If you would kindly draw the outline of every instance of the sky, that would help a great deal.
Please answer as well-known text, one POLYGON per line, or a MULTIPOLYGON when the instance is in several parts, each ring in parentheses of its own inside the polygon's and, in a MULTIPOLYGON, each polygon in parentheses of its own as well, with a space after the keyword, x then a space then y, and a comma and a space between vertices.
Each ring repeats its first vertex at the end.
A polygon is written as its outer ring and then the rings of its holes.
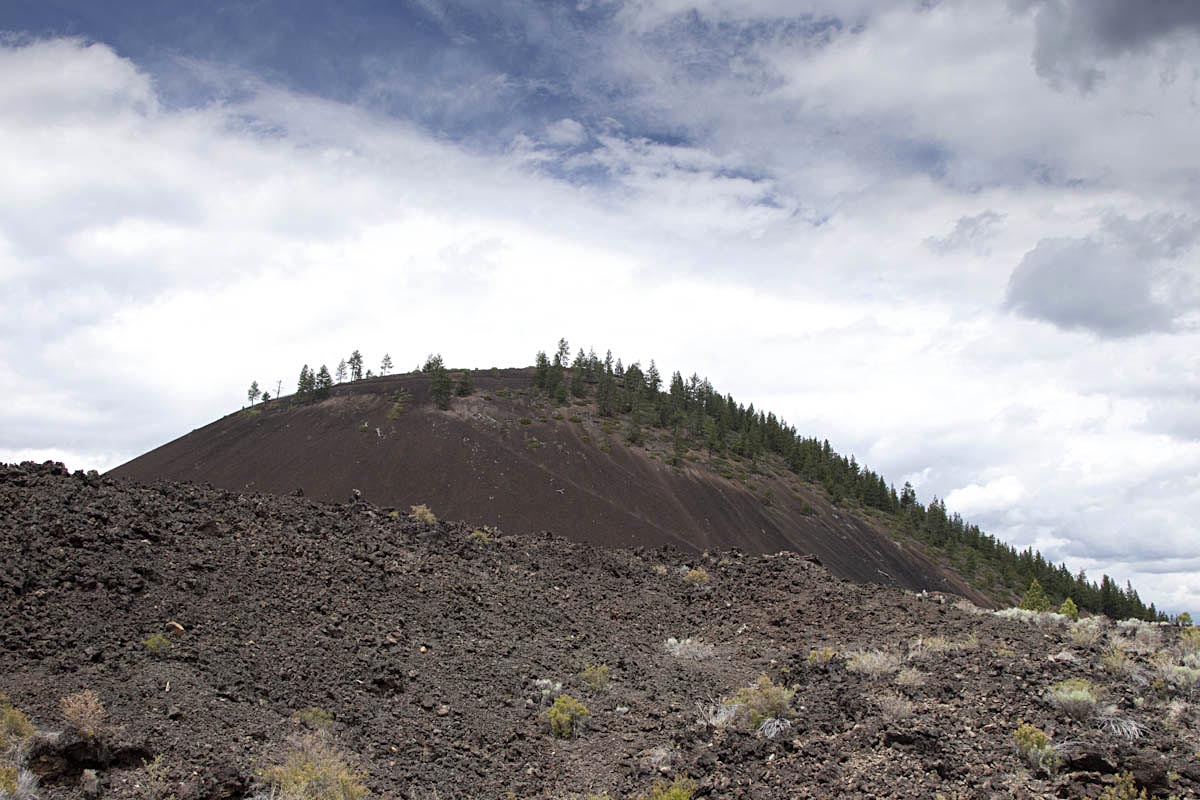
POLYGON ((1162 610, 1200 612, 1200 60, 1200 4, 1186 0, 756 0, 400 1, 196 3, 179 0, 6 0, 0 8, 0 461, 60 459, 72 468, 106 470, 244 405, 250 381, 291 392, 302 364, 334 364, 358 348, 375 368, 386 352, 402 370, 439 351, 453 367, 523 366, 558 340, 702 377, 902 484, 905 480, 1013 545, 1134 586, 1162 610))

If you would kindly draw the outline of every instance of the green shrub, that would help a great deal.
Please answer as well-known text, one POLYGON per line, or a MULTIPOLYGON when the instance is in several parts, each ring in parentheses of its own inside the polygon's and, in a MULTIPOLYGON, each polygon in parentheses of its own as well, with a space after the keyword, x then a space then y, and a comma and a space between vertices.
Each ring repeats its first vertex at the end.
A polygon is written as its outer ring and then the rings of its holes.
POLYGON ((1074 621, 1079 621, 1079 611, 1077 606, 1071 598, 1067 597, 1062 603, 1058 612, 1074 621))
POLYGON ((419 504, 411 506, 409 516, 410 520, 428 525, 434 525, 438 521, 436 517, 427 505, 423 504, 419 504))
POLYGON ((1014 739, 1017 750, 1033 768, 1050 773, 1056 769, 1060 762, 1059 758, 1050 743, 1049 737, 1038 728, 1028 723, 1020 721, 1014 733, 1014 739))
POLYGON ((486 547, 494 542, 494 538, 489 532, 484 529, 474 529, 468 536, 472 543, 480 547, 486 547))
POLYGON ((158 657, 165 656, 172 649, 172 644, 168 638, 161 632, 156 632, 144 640, 142 644, 151 655, 158 657))
POLYGON ((1106 788, 1100 796, 1100 800, 1147 800, 1148 796, 1145 788, 1138 792, 1133 774, 1129 772, 1123 772, 1117 779, 1115 784, 1106 788))
POLYGON ((177 796, 172 792, 169 769, 160 753, 151 760, 144 763, 143 767, 145 774, 145 792, 144 797, 148 800, 176 800, 177 796))
POLYGON ((745 710, 751 727, 756 728, 766 719, 787 719, 793 716, 790 705, 795 693, 792 689, 776 684, 766 675, 761 675, 753 686, 743 688, 724 700, 724 704, 740 706, 745 710))
POLYGON ((12 747, 20 746, 31 740, 36 734, 36 730, 26 715, 18 709, 10 705, 0 710, 0 754, 12 747))
POLYGON ((708 584, 710 580, 709 574, 703 567, 700 567, 689 570, 683 579, 687 583, 694 586, 702 586, 708 584))
POLYGON ((554 701, 547 714, 552 734, 559 738, 573 738, 591 714, 582 703, 568 695, 563 694, 558 696, 554 701))
POLYGON ((319 707, 314 706, 294 712, 291 719, 313 730, 320 730, 329 728, 332 724, 333 720, 333 715, 329 712, 319 707))
POLYGON ((1056 708, 1074 718, 1081 720, 1086 719, 1092 715, 1098 703, 1097 691, 1094 685, 1088 680, 1079 678, 1072 678, 1057 684, 1051 688, 1049 695, 1049 701, 1056 708))
POLYGON ((587 664, 581 672, 580 677, 592 692, 601 692, 608 689, 611 677, 610 668, 605 664, 593 665, 595 664, 587 664))
POLYGON ((637 800, 692 800, 698 786, 693 780, 679 776, 670 783, 663 781, 656 782, 648 794, 639 795, 637 800))
POLYGON ((827 646, 822 646, 824 647, 812 649, 807 658, 807 662, 811 665, 826 665, 839 655, 836 650, 827 646))
POLYGON ((1109 672, 1119 675, 1130 675, 1136 668, 1136 663, 1123 648, 1114 644, 1101 658, 1101 662, 1104 669, 1109 672))
POLYGON ((349 757, 337 748, 326 732, 314 732, 290 739, 282 764, 266 769, 262 774, 273 790, 271 796, 277 800, 359 800, 367 795, 368 791, 351 765, 349 757))
POLYGON ((1050 610, 1050 601, 1046 596, 1043 589, 1035 577, 1031 583, 1022 600, 1019 606, 1020 609, 1024 610, 1040 612, 1045 612, 1050 610))

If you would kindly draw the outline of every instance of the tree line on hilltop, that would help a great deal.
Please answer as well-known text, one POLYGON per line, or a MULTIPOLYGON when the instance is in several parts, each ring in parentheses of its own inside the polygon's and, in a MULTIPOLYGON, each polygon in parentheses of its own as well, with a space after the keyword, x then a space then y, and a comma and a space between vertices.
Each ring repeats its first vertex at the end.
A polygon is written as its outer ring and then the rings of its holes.
POLYGON ((947 510, 944 501, 935 497, 926 504, 920 502, 912 485, 906 482, 899 492, 880 474, 833 450, 828 440, 804 436, 773 413, 737 402, 731 395, 718 392, 707 379, 694 374, 685 379, 677 370, 665 382, 653 359, 645 369, 636 361, 627 366, 609 350, 603 359, 580 348, 573 357, 566 339, 560 339, 552 355, 540 350, 535 357, 534 385, 557 402, 594 397, 601 417, 627 416, 626 441, 640 445, 645 425, 671 432, 677 456, 689 448, 701 448, 717 456, 732 454, 755 463, 766 454, 778 458, 798 477, 824 487, 834 505, 854 503, 878 512, 894 527, 938 550, 983 590, 1018 592, 1036 580, 1058 604, 1070 597, 1078 608, 1116 618, 1167 619, 1151 604, 1146 606, 1128 581, 1123 588, 1106 574, 1097 584, 1082 571, 1073 575, 1064 564, 1054 565, 1031 547, 1020 551, 947 510))
MULTIPOLYGON (((315 372, 306 364, 302 366, 292 402, 296 404, 310 403, 330 397, 332 386, 350 381, 354 382, 377 377, 370 369, 364 370, 364 358, 357 348, 347 359, 341 359, 332 375, 324 363, 315 372)), ((456 383, 447 369, 440 354, 430 354, 417 370, 431 376, 431 397, 439 408, 448 410, 452 395, 466 396, 474 391, 468 372, 464 372, 456 383)), ((269 393, 261 391, 258 382, 253 380, 248 390, 247 398, 252 406, 258 402, 268 403, 273 399, 269 393)), ((392 374, 393 362, 389 354, 384 354, 380 366, 379 377, 392 374)), ((276 400, 281 389, 277 388, 276 400)))

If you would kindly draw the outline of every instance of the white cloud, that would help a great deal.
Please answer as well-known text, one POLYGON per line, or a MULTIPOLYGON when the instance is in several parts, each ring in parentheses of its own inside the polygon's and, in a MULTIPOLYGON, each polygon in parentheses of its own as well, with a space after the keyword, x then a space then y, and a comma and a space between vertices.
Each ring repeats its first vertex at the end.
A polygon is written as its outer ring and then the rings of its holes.
POLYGON ((585 127, 574 119, 565 118, 546 126, 546 140, 551 144, 561 146, 569 146, 580 145, 587 141, 587 133, 585 127))
MULTIPOLYGON (((1156 577, 1139 586, 1147 598, 1200 608, 1190 555, 1200 534, 1200 445, 1185 420, 1199 371, 1200 333, 1187 325, 1145 336, 1104 340, 1015 317, 1001 308, 1010 274, 1044 238, 1085 238, 1106 220, 1196 216, 1186 186, 1197 164, 1178 102, 1188 86, 1171 85, 1145 95, 1147 65, 1133 59, 1088 97, 1058 95, 1029 65, 1034 32, 1030 17, 946 3, 928 12, 886 11, 816 47, 765 38, 752 55, 766 69, 692 83, 639 38, 673 14, 670 4, 645 4, 612 55, 630 54, 613 75, 649 75, 638 104, 694 136, 671 145, 568 119, 529 133, 521 148, 484 156, 357 108, 256 84, 233 101, 197 109, 169 109, 157 103, 153 78, 103 46, 57 41, 1 49, 0 134, 0 347, 0 459, 58 457, 73 467, 110 466, 237 407, 250 381, 291 388, 302 363, 332 365, 356 347, 375 365, 386 350, 403 367, 438 349, 455 365, 524 364, 558 338, 712 378, 718 388, 780 414, 809 435, 820 435, 898 483, 918 475, 923 498, 937 494, 994 533, 1095 571, 1156 577), (897 155, 898 140, 939 142, 947 154, 944 180, 897 155), (1034 157, 1082 183, 1034 179, 1026 167, 1034 157), (555 170, 601 170, 605 180, 574 185, 553 177, 555 170), (1152 117, 1122 113, 1135 99, 1152 117), (956 244, 934 254, 930 237, 956 244)), ((740 20, 789 9, 730 2, 709 12, 740 20)))
POLYGON ((1026 493, 1024 485, 1017 476, 1007 475, 989 481, 983 485, 975 483, 952 490, 945 498, 948 508, 959 512, 967 517, 1006 508, 1015 505, 1023 499, 1026 493))

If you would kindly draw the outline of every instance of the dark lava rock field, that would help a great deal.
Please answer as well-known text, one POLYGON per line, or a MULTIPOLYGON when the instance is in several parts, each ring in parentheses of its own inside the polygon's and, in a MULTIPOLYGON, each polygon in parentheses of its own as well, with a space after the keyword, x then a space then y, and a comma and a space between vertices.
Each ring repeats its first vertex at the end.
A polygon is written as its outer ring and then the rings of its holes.
POLYGON ((1177 628, 1068 622, 1053 616, 1009 620, 954 598, 844 582, 799 553, 749 557, 732 551, 693 555, 669 549, 601 549, 552 536, 514 537, 493 529, 409 518, 409 510, 224 491, 190 484, 129 485, 47 464, 0 467, 0 691, 39 731, 22 749, 0 753, 40 782, 35 796, 198 799, 270 797, 272 773, 299 732, 316 727, 343 752, 374 798, 650 798, 656 781, 677 781, 702 798, 898 798, 1125 797, 1130 784, 1152 796, 1196 797, 1200 791, 1197 638, 1177 628), (559 694, 577 699, 590 712, 567 739, 553 735, 546 707, 559 694), (87 731, 61 702, 87 690, 102 703, 87 731), (1018 749, 1013 733, 1023 721, 1047 736, 1040 760, 1018 749), (777 702, 769 714, 750 715, 754 693, 742 691, 761 680, 777 702), (1053 692, 1070 680, 1092 702, 1059 702, 1053 692))

